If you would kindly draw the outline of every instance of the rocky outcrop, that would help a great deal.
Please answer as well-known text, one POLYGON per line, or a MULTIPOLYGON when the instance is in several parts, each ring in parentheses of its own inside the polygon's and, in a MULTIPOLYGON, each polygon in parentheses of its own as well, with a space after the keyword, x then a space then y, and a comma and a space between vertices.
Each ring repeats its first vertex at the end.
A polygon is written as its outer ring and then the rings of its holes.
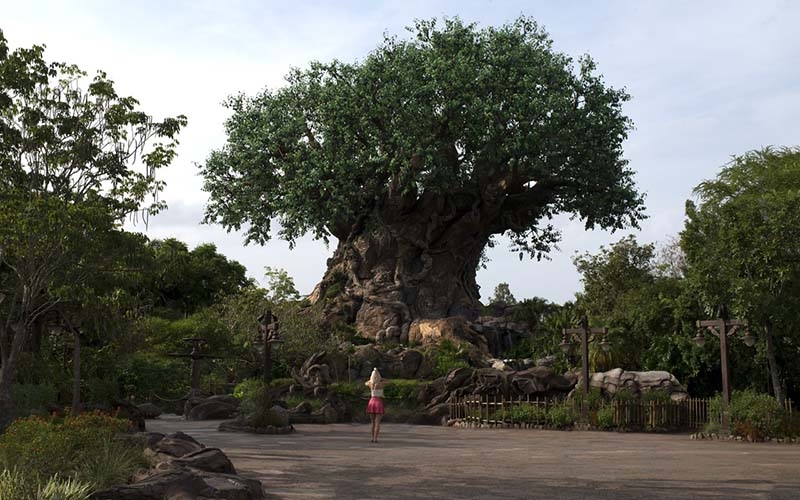
POLYGON ((444 340, 448 340, 459 346, 466 346, 472 350, 472 357, 477 360, 481 360, 490 357, 487 339, 475 329, 471 323, 461 317, 449 317, 440 319, 425 319, 412 322, 409 331, 409 342, 423 345, 438 344, 444 340))
POLYGON ((153 469, 138 477, 133 483, 109 488, 95 493, 91 496, 91 500, 184 500, 195 499, 258 500, 264 497, 262 485, 258 481, 237 476, 233 465, 225 454, 217 448, 206 448, 188 435, 178 432, 165 437, 155 433, 143 433, 139 434, 147 444, 151 459, 157 462, 153 469))
POLYGON ((688 397, 687 389, 680 384, 676 377, 667 371, 649 371, 645 372, 625 371, 619 368, 608 371, 590 374, 590 387, 599 388, 606 396, 611 397, 623 390, 627 391, 634 395, 638 395, 650 391, 659 390, 668 393, 673 400, 682 400, 688 397))
POLYGON ((159 407, 154 404, 150 403, 138 404, 137 408, 144 419, 154 419, 159 417, 163 412, 159 407))
POLYGON ((192 397, 187 400, 184 409, 184 419, 192 421, 227 419, 232 418, 239 412, 239 400, 233 396, 229 395, 216 395, 206 398, 192 397))

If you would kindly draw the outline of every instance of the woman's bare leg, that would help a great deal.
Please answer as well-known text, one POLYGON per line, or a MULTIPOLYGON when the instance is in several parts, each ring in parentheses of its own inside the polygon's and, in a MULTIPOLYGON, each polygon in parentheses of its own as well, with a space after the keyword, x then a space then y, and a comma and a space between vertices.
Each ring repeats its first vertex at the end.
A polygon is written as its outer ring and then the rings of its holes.
POLYGON ((380 425, 382 417, 382 415, 378 414, 375 417, 374 437, 374 441, 378 443, 378 437, 380 430, 380 425))
POLYGON ((370 414, 371 424, 371 442, 375 442, 376 440, 376 415, 374 414, 370 414))

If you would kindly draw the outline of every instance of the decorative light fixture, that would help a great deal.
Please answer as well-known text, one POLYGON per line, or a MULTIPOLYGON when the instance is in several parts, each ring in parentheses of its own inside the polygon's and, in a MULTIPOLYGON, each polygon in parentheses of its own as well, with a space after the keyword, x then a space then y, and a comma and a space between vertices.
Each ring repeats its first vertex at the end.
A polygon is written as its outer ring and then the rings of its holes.
POLYGON ((562 351, 566 354, 569 352, 571 345, 566 336, 565 334, 562 338, 562 342, 560 344, 562 351))
POLYGON ((604 352, 608 353, 609 352, 611 348, 611 344, 604 335, 601 342, 600 341, 600 346, 604 352))
POLYGON ((743 337, 743 340, 746 346, 751 347, 754 345, 756 340, 749 330, 746 330, 746 331, 743 337))
POLYGON ((703 331, 698 331, 697 335, 693 339, 697 346, 701 348, 705 345, 706 341, 705 337, 702 332, 703 331))

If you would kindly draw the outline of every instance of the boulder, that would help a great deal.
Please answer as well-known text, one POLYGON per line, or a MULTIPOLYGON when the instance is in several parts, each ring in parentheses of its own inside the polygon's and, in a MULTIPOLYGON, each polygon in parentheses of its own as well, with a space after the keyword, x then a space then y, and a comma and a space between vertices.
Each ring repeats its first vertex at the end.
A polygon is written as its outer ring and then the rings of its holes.
POLYGON ((264 498, 263 489, 259 481, 244 478, 230 474, 191 471, 187 469, 173 469, 152 475, 139 482, 133 484, 117 486, 92 494, 91 500, 161 500, 165 498, 173 500, 207 498, 230 500, 258 500, 264 498))
POLYGON ((188 441, 197 445, 203 448, 204 446, 198 441, 189 435, 181 431, 179 431, 166 435, 165 437, 178 440, 188 441))
POLYGON ((191 408, 185 415, 184 419, 191 421, 207 420, 228 419, 234 417, 238 412, 238 407, 218 400, 208 400, 191 408))
POLYGON ((201 450, 203 446, 195 442, 181 439, 177 439, 168 437, 164 437, 152 447, 153 451, 179 458, 197 451, 201 450))
POLYGON ((162 410, 157 406, 151 403, 143 403, 145 404, 136 405, 141 415, 145 419, 151 419, 158 418, 162 414, 162 410))
POLYGON ((234 396, 230 394, 223 394, 219 395, 213 395, 205 398, 205 402, 216 401, 224 403, 229 405, 238 407, 240 404, 240 400, 234 396))
POLYGON ((680 400, 688 397, 685 387, 681 385, 675 376, 665 371, 650 371, 646 372, 624 371, 620 367, 612 370, 590 374, 590 387, 597 387, 605 394, 612 397, 621 390, 626 390, 636 395, 653 390, 662 390, 675 399, 680 400))
POLYGON ((207 472, 212 472, 230 474, 236 474, 233 464, 225 454, 219 448, 205 448, 191 453, 179 458, 158 465, 163 465, 167 467, 182 466, 189 467, 207 472))

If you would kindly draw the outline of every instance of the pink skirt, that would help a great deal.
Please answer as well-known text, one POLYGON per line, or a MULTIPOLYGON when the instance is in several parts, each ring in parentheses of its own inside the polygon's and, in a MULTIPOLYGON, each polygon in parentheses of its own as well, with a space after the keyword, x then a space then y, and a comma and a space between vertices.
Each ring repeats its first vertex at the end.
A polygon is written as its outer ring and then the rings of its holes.
POLYGON ((383 415, 385 412, 384 405, 381 397, 371 397, 367 405, 366 413, 371 414, 376 414, 383 415))

